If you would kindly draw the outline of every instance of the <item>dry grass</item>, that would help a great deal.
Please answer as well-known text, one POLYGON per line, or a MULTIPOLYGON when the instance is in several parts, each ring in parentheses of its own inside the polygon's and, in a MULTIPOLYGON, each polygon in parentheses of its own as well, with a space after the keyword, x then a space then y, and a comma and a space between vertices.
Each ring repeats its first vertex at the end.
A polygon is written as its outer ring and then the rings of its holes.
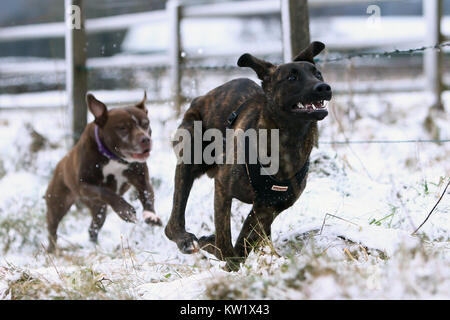
POLYGON ((448 290, 445 283, 449 282, 448 271, 439 264, 439 258, 444 251, 422 245, 412 248, 401 247, 392 257, 387 258, 376 251, 343 240, 340 244, 324 248, 310 241, 303 247, 301 254, 296 254, 288 258, 270 257, 270 250, 263 254, 259 253, 251 256, 239 273, 231 274, 217 278, 207 286, 206 296, 211 299, 349 299, 353 298, 368 299, 435 297, 446 296, 448 290))
POLYGON ((4 292, 3 297, 13 300, 60 299, 80 300, 93 299, 131 299, 132 297, 127 289, 128 287, 123 281, 113 281, 109 279, 104 275, 95 271, 89 267, 79 268, 72 272, 64 272, 58 271, 58 279, 50 279, 42 275, 35 271, 32 272, 16 267, 11 266, 7 268, 4 268, 2 272, 5 276, 7 288, 4 292))

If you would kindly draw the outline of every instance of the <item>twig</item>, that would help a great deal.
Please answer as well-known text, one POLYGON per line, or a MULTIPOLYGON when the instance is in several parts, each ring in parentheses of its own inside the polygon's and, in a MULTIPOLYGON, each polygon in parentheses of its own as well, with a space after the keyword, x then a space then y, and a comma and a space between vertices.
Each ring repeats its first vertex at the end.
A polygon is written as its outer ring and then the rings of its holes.
POLYGON ((63 283, 64 281, 64 280, 54 262, 44 245, 41 242, 41 245, 45 254, 46 254, 50 262, 54 268, 58 276, 63 283))
POLYGON ((450 178, 445 188, 443 193, 442 193, 440 197, 432 209, 429 213, 426 218, 420 225, 412 234, 413 235, 415 235, 418 231, 427 221, 435 209, 442 199, 446 192, 448 187, 450 184, 450 178))
POLYGON ((320 230, 318 234, 319 235, 321 235, 323 230, 325 226, 326 221, 328 216, 330 216, 341 220, 354 225, 356 226, 360 226, 359 225, 353 222, 340 217, 332 214, 326 213, 324 217, 322 225, 320 230))
POLYGON ((347 248, 344 248, 344 251, 347 255, 352 261, 356 261, 356 259, 355 259, 347 248))

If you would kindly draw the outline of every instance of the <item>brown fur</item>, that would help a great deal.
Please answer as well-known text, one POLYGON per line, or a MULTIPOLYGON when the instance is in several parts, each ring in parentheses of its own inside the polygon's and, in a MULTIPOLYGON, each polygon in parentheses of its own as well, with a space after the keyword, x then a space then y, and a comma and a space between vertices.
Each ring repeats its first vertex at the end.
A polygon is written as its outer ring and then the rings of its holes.
MULTIPOLYGON (((116 160, 110 160, 99 152, 94 133, 95 125, 99 125, 99 135, 102 142, 107 148, 121 158, 128 158, 128 150, 141 151, 143 143, 146 149, 150 140, 142 142, 146 138, 150 139, 151 131, 148 124, 147 111, 144 104, 145 100, 135 106, 107 111, 106 106, 89 94, 87 98, 89 108, 96 118, 94 122, 88 124, 77 143, 57 165, 47 190, 45 197, 47 205, 47 223, 49 235, 49 242, 48 251, 54 251, 57 239, 57 229, 60 222, 77 198, 91 210, 92 220, 89 231, 91 241, 96 242, 98 233, 105 221, 107 205, 110 205, 120 218, 128 222, 136 222, 136 213, 134 208, 121 197, 133 185, 137 190, 144 209, 154 213, 154 196, 153 189, 150 183, 148 169, 144 160, 123 165, 123 175, 125 183, 118 187, 117 177, 113 174, 103 175, 103 168, 116 160), (125 132, 127 139, 120 138, 125 132), (120 126, 123 131, 118 133, 120 126)), ((161 226, 161 220, 156 221, 147 221, 161 226)))
MULTIPOLYGON (((280 180, 294 179, 295 174, 303 167, 317 141, 317 120, 323 119, 324 115, 291 112, 292 106, 298 102, 310 102, 319 97, 329 101, 331 97, 331 88, 325 93, 318 93, 317 84, 326 85, 314 66, 312 58, 324 48, 320 43, 315 42, 295 58, 296 62, 276 66, 246 54, 239 59, 238 65, 251 67, 262 81, 262 88, 249 79, 239 79, 233 80, 193 100, 190 107, 186 112, 180 127, 194 133, 193 121, 202 121, 202 127, 204 131, 210 128, 220 129, 225 136, 226 123, 227 117, 246 100, 246 105, 233 125, 233 129, 279 129, 280 141, 280 163, 279 170, 275 177, 280 180), (291 73, 297 75, 294 82, 290 77, 291 73)), ((306 184, 306 178, 295 192, 296 199, 292 202, 273 207, 263 206, 255 202, 255 195, 243 165, 235 164, 189 164, 179 163, 176 168, 174 197, 172 213, 165 230, 167 237, 176 242, 180 250, 186 254, 198 251, 197 243, 203 249, 228 262, 229 267, 246 257, 250 250, 266 236, 270 238, 271 224, 278 214, 291 206, 301 194, 306 184), (205 173, 215 180, 214 205, 214 217, 216 234, 197 240, 196 235, 186 232, 184 214, 190 190, 194 180, 205 173), (232 244, 230 223, 231 203, 233 198, 249 204, 253 203, 253 207, 246 219, 235 245, 232 244)))

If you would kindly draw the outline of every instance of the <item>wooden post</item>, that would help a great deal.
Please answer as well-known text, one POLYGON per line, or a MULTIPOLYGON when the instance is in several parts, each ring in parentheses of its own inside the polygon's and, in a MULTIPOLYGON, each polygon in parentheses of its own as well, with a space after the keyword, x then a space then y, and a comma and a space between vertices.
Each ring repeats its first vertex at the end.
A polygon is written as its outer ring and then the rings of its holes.
POLYGON ((87 108, 85 100, 87 89, 86 49, 86 37, 84 23, 83 4, 83 0, 65 0, 65 21, 66 25, 65 42, 66 76, 66 93, 68 105, 68 110, 72 133, 73 143, 77 142, 87 123, 87 108))
POLYGON ((172 99, 178 116, 181 114, 181 105, 182 101, 181 90, 181 80, 182 78, 180 66, 181 66, 181 30, 180 26, 181 18, 181 8, 180 4, 178 0, 169 0, 166 7, 167 9, 170 26, 170 41, 169 56, 171 71, 172 99))
POLYGON ((282 22, 283 44, 283 57, 285 63, 291 62, 293 57, 295 56, 310 43, 309 22, 309 13, 307 0, 281 0, 281 14, 282 22))
MULTIPOLYGON (((425 50, 424 59, 424 70, 427 82, 427 89, 432 93, 433 99, 431 109, 444 110, 442 101, 443 81, 443 55, 441 50, 431 49, 425 50)), ((442 0, 423 0, 423 9, 426 27, 426 46, 433 46, 442 42, 443 38, 441 31, 441 21, 443 10, 442 0)))

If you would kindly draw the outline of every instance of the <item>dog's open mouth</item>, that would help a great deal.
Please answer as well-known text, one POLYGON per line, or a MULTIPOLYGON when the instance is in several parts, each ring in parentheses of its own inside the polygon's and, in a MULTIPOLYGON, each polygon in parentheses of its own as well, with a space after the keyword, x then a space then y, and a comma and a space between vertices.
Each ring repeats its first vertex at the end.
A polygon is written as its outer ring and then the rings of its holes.
POLYGON ((132 153, 131 156, 133 159, 141 160, 144 160, 148 158, 150 153, 150 149, 146 149, 141 153, 132 153))
POLYGON ((307 103, 303 102, 299 102, 296 104, 292 106, 292 111, 300 113, 305 112, 309 114, 318 111, 327 111, 327 107, 328 101, 324 100, 320 100, 320 101, 309 102, 307 103))

